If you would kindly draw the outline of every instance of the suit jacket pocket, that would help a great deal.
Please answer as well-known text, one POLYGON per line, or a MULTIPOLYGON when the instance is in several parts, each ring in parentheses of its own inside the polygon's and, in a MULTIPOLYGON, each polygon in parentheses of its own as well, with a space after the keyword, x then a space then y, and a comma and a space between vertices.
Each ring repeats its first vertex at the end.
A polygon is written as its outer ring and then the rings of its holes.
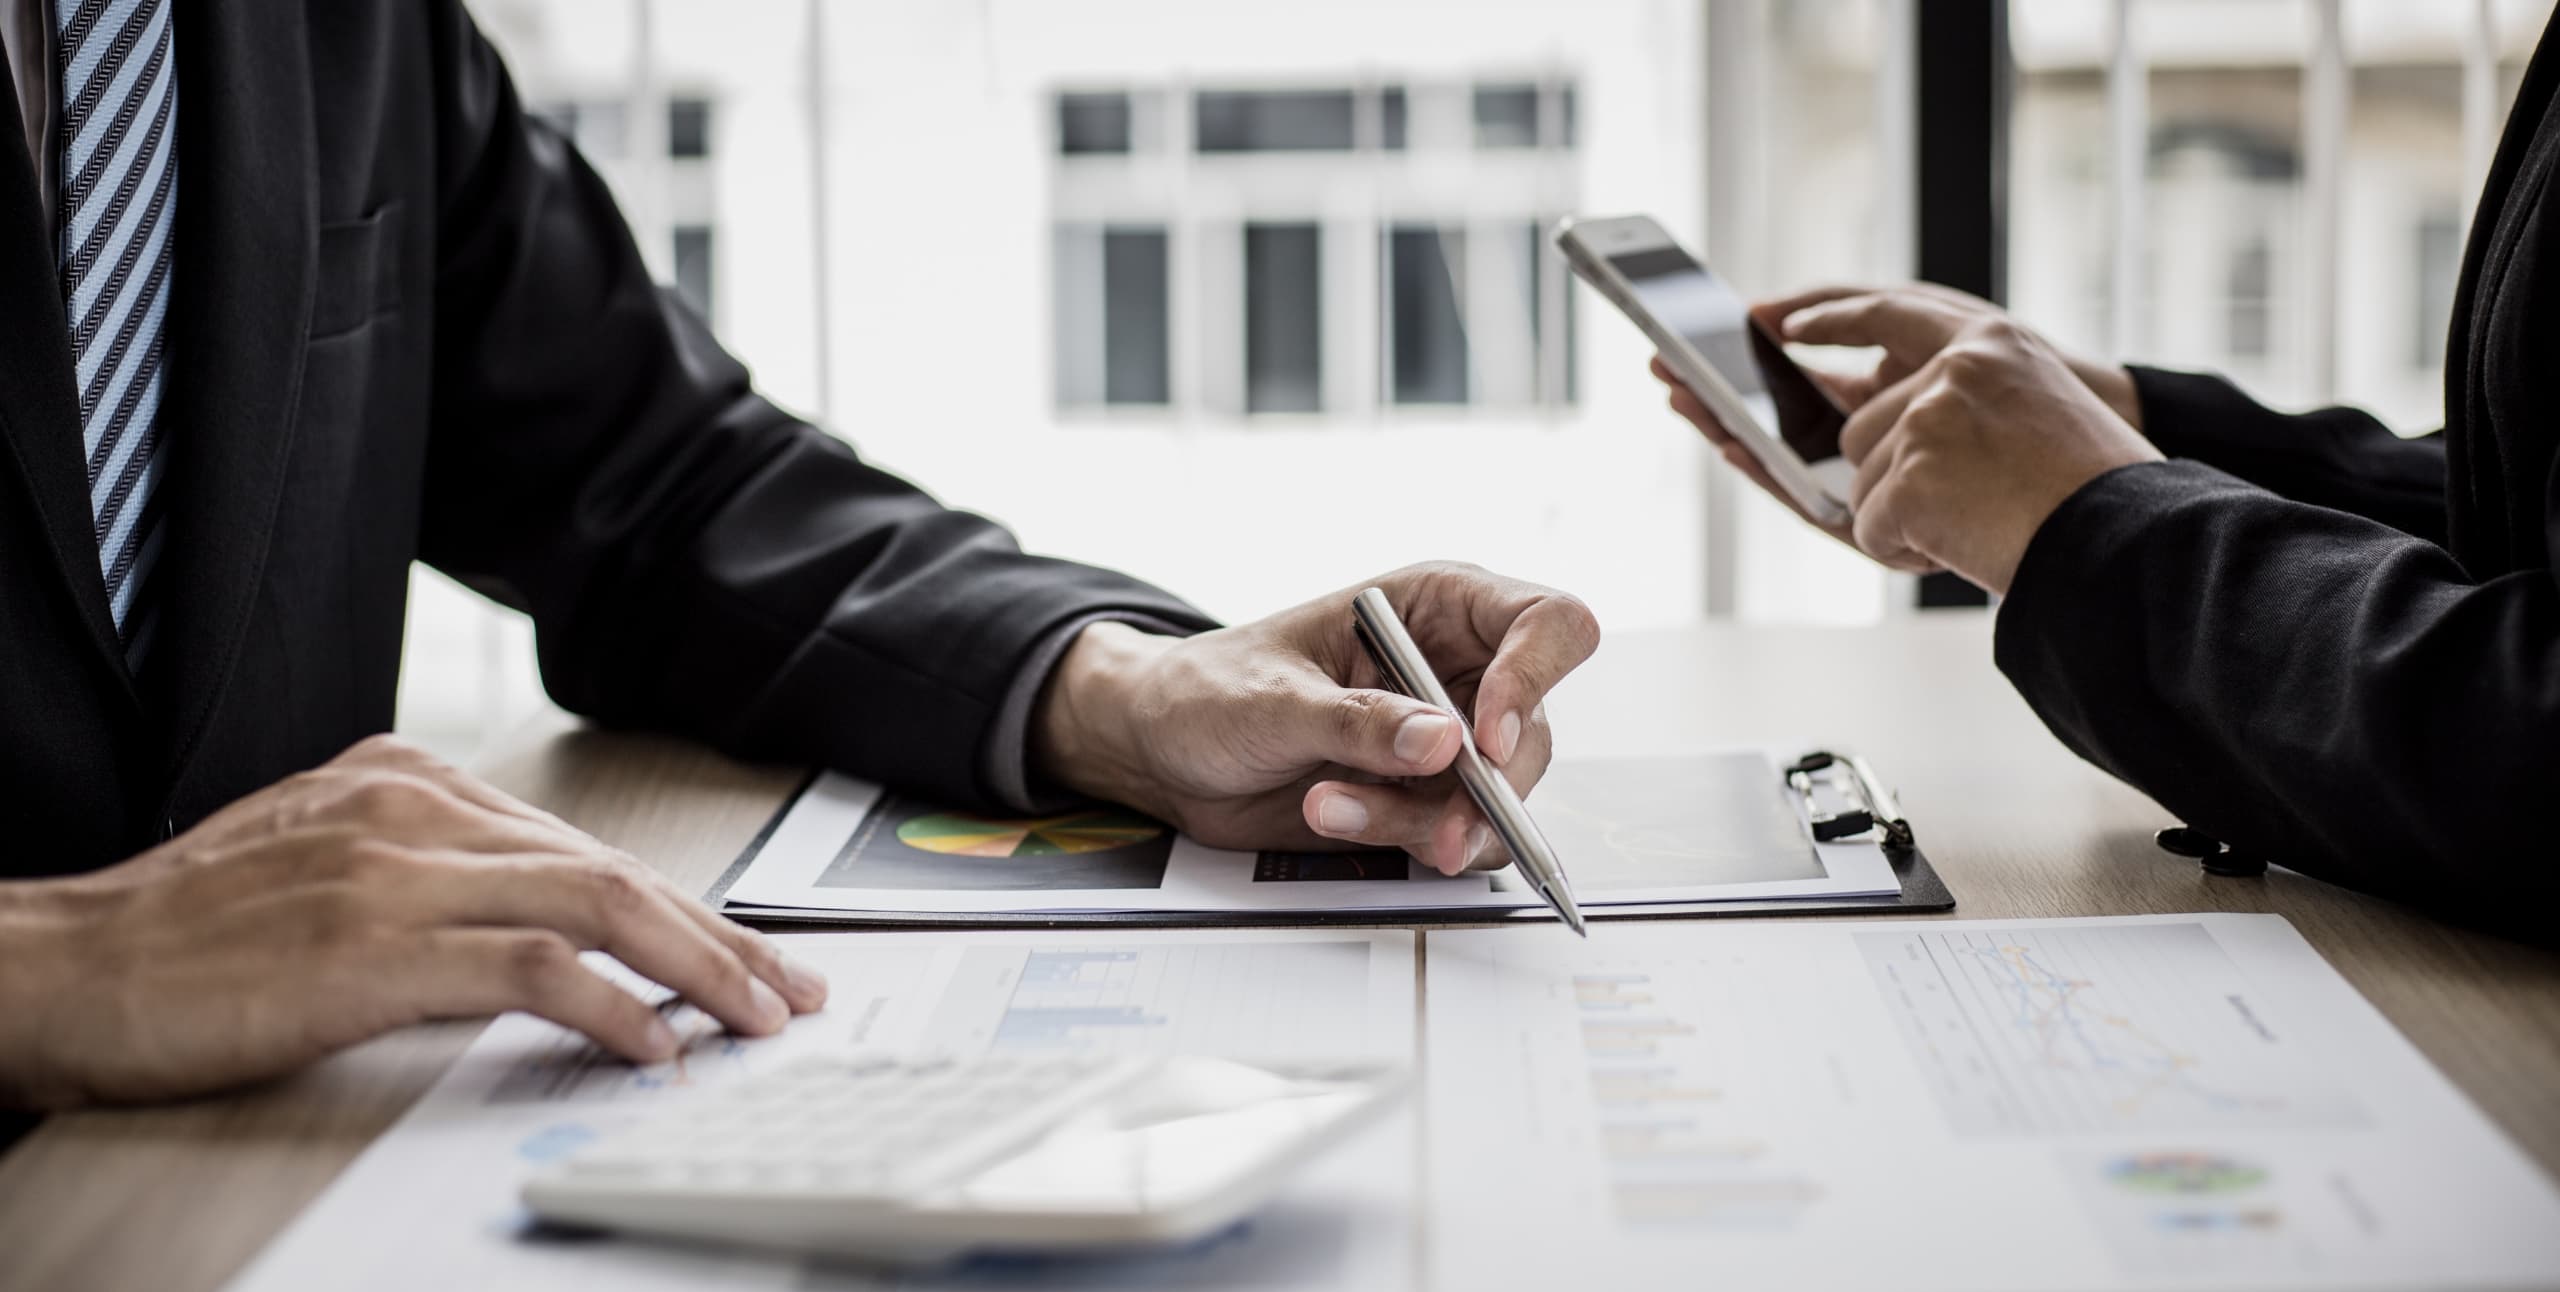
POLYGON ((324 224, 319 231, 318 273, 310 334, 314 341, 354 331, 379 315, 396 311, 401 305, 399 258, 401 245, 400 204, 392 201, 358 219, 324 224))

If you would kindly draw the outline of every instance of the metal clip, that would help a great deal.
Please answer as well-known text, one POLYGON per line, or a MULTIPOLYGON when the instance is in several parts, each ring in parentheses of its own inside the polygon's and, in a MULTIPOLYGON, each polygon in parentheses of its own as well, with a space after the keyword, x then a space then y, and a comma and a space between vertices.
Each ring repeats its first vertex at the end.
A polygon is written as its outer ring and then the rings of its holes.
POLYGON ((1862 756, 1814 751, 1786 768, 1786 781, 1804 800, 1808 819, 1816 842, 1833 842, 1880 829, 1880 846, 1890 855, 1901 856, 1916 850, 1916 834, 1892 795, 1862 756), (1814 792, 1814 774, 1837 767, 1849 772, 1849 788, 1860 804, 1858 809, 1833 814, 1821 811, 1814 792))

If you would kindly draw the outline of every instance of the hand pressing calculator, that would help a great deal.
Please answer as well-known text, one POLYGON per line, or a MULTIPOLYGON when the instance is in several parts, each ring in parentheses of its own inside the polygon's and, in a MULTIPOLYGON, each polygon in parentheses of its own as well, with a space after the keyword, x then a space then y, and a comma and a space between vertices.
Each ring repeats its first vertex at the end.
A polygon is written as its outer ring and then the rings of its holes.
POLYGON ((1298 1165, 1390 1106, 1404 1091, 1407 1076, 1393 1064, 1272 1067, 1211 1058, 989 1057, 964 1060, 853 1055, 805 1057, 586 1148, 527 1182, 523 1201, 544 1219, 680 1238, 805 1251, 891 1264, 930 1264, 984 1249, 1049 1253, 1185 1243, 1220 1231, 1259 1207, 1298 1165))

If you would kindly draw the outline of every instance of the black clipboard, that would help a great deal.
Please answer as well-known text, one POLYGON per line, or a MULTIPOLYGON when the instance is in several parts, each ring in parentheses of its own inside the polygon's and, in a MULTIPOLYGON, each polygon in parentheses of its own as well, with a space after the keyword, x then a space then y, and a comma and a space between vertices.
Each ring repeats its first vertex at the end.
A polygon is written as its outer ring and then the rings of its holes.
MULTIPOLYGON (((1586 905, 1584 913, 1593 922, 1782 916, 1905 915, 1952 911, 1957 901, 1918 845, 1912 828, 1863 758, 1817 751, 1781 769, 1796 792, 1808 793, 1802 779, 1827 772, 1838 782, 1852 786, 1860 805, 1853 813, 1812 813, 1815 830, 1863 825, 1886 855, 1901 885, 1898 895, 1757 899, 1615 908, 1598 904, 1586 905)), ((1556 923, 1556 917, 1542 906, 1511 911, 1468 910, 1230 911, 976 913, 807 910, 788 912, 761 909, 733 916, 753 925, 926 929, 1213 928, 1396 927, 1556 923)), ((817 776, 814 770, 788 795, 702 897, 716 911, 817 776)))

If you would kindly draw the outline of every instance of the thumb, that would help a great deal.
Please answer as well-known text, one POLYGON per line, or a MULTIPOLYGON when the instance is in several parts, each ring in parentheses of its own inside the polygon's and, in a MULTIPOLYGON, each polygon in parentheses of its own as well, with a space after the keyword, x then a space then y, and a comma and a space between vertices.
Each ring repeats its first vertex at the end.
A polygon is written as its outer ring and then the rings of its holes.
POLYGON ((1288 762, 1330 762, 1380 776, 1428 776, 1443 771, 1455 760, 1461 741, 1457 717, 1414 699, 1383 690, 1339 687, 1326 680, 1277 692, 1262 719, 1288 752, 1288 762))

